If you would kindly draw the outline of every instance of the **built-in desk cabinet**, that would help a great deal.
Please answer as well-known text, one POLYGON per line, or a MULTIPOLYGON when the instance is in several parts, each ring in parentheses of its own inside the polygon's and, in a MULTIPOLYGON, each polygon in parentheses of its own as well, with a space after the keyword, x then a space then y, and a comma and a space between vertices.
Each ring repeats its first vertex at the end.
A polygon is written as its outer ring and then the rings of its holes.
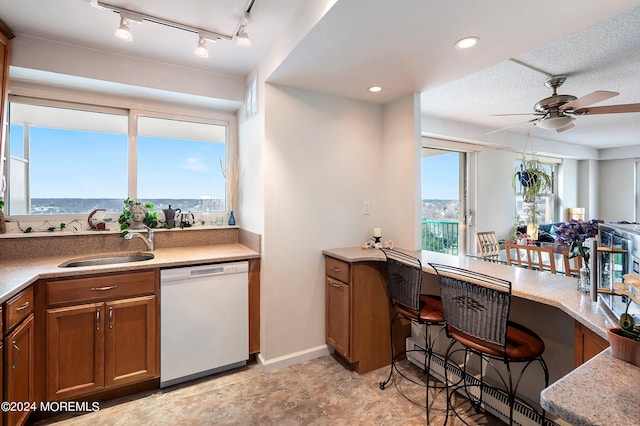
MULTIPOLYGON (((390 303, 386 286, 386 263, 377 261, 348 262, 329 256, 325 256, 325 327, 326 343, 333 348, 338 356, 357 372, 362 374, 390 364, 391 354, 389 327, 395 313, 390 303)), ((404 347, 406 338, 409 334, 408 324, 397 320, 394 329, 394 346, 398 354, 404 347)))
POLYGON ((592 331, 577 321, 575 323, 575 360, 574 364, 576 368, 589 360, 610 346, 608 341, 602 338, 592 331))

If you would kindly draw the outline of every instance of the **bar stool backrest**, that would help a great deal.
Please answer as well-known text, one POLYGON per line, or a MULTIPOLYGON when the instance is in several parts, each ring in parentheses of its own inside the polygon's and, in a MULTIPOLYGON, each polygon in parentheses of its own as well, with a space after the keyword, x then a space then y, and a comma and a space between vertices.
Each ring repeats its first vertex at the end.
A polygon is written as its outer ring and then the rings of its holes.
POLYGON ((509 315, 511 298, 511 282, 472 271, 446 265, 430 264, 436 271, 439 277, 444 317, 446 324, 464 333, 500 346, 506 346, 507 327, 509 315))
POLYGON ((399 251, 390 249, 381 249, 385 255, 387 263, 388 287, 392 302, 402 305, 416 311, 420 311, 420 297, 422 282, 422 265, 419 259, 399 251))

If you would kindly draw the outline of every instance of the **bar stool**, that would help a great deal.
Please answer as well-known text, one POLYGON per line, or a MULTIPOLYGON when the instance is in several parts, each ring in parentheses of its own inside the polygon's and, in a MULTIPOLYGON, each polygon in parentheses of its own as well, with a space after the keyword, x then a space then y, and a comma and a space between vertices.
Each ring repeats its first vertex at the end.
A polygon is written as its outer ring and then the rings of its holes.
POLYGON ((426 388, 426 413, 427 425, 429 421, 429 378, 434 342, 442 332, 444 325, 444 320, 440 298, 436 296, 421 294, 422 278, 422 265, 419 259, 402 252, 390 249, 381 249, 385 255, 387 266, 387 274, 388 288, 391 304, 396 312, 390 326, 390 338, 392 355, 390 372, 388 378, 384 381, 379 383, 380 389, 384 390, 391 380, 394 370, 399 374, 411 382, 426 388), (402 372, 396 365, 396 359, 408 352, 424 352, 420 349, 406 349, 398 354, 394 354, 393 325, 398 318, 403 318, 417 324, 426 326, 425 339, 425 350, 424 371, 427 376, 424 384, 413 379, 402 372), (431 329, 433 325, 441 327, 434 337, 431 336, 431 329))
MULTIPOLYGON (((509 320, 512 290, 510 281, 504 280, 456 267, 438 264, 430 264, 438 273, 447 335, 453 339, 445 355, 445 364, 447 366, 453 345, 457 342, 463 346, 465 353, 461 384, 447 393, 447 420, 450 407, 459 418, 452 406, 450 400, 452 393, 462 388, 478 412, 482 406, 483 390, 492 387, 484 382, 484 361, 495 370, 507 393, 509 408, 509 424, 513 424, 513 410, 516 399, 516 393, 522 377, 527 368, 534 362, 539 362, 544 372, 544 388, 548 387, 549 377, 547 365, 542 357, 545 347, 539 336, 529 329, 509 320), (467 383, 467 366, 470 353, 480 356, 480 375, 479 396, 477 400, 469 392, 469 387, 479 385, 467 383), (525 363, 515 382, 510 367, 511 363, 525 363), (491 361, 501 361, 506 366, 507 374, 506 379, 491 361)), ((518 402, 525 404, 535 411, 533 407, 518 398, 518 402)), ((542 414, 542 425, 545 420, 545 413, 543 409, 542 414)), ((444 383, 450 383, 446 377, 444 383)))

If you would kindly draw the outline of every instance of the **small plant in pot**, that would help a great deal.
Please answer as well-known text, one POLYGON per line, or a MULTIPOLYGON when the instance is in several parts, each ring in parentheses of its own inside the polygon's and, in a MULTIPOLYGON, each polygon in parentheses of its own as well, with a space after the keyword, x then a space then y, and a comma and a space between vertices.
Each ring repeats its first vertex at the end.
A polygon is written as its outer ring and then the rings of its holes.
POLYGON ((640 305, 640 297, 635 294, 640 294, 640 279, 633 274, 625 274, 623 277, 624 283, 620 283, 616 285, 615 294, 628 297, 625 313, 620 316, 619 322, 620 328, 609 328, 607 331, 612 352, 615 357, 634 364, 640 367, 640 324, 635 324, 633 316, 628 313, 630 304, 633 303, 640 305), (629 286, 634 287, 634 293, 629 290, 629 286))

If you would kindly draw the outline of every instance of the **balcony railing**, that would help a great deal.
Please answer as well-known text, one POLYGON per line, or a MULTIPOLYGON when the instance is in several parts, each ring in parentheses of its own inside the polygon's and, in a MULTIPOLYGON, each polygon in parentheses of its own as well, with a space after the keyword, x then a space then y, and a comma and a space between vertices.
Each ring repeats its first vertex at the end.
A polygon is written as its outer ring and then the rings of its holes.
POLYGON ((456 255, 458 254, 458 232, 459 222, 457 222, 422 220, 422 249, 442 253, 456 255))

